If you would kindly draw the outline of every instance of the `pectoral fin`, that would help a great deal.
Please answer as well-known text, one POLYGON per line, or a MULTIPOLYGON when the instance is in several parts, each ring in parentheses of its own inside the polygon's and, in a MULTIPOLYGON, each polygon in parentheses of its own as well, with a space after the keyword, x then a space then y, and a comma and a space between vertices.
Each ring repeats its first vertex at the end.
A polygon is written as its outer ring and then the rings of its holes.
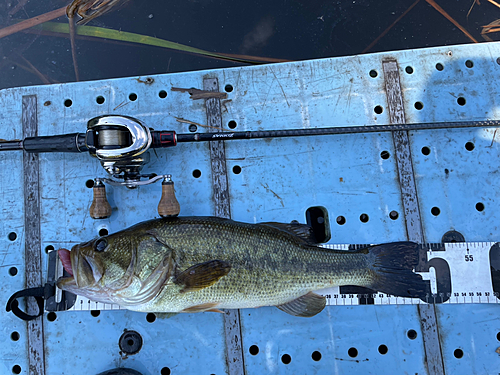
POLYGON ((310 292, 294 300, 282 305, 277 305, 276 307, 281 310, 291 315, 301 317, 311 317, 321 312, 324 308, 326 304, 326 298, 312 292, 310 292))
POLYGON ((213 260, 203 263, 197 264, 187 269, 177 276, 175 280, 175 284, 184 286, 183 287, 180 292, 182 293, 196 291, 210 286, 216 283, 221 278, 229 273, 231 266, 226 262, 218 260, 213 260))

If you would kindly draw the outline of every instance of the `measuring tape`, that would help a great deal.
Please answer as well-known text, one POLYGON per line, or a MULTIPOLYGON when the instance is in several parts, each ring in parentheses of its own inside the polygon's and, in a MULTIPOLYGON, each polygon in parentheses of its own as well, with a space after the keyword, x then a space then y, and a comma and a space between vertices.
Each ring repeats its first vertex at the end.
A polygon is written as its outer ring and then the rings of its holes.
MULTIPOLYGON (((342 286, 325 289, 317 292, 327 298, 327 305, 393 305, 436 304, 487 303, 500 303, 500 243, 490 242, 461 242, 463 243, 425 244, 420 245, 419 263, 415 267, 414 272, 420 274, 429 284, 429 293, 424 299, 397 297, 360 287, 352 286, 342 286)), ((323 245, 327 248, 347 250, 354 250, 366 247, 368 245, 323 245)))
MULTIPOLYGON (((479 303, 500 304, 500 243, 492 242, 458 242, 439 244, 421 244, 419 250, 419 263, 414 267, 414 272, 422 275, 423 279, 428 281, 429 291, 425 298, 406 298, 393 296, 366 288, 354 286, 342 286, 325 289, 316 292, 326 297, 327 305, 333 306, 378 305, 452 304, 479 303)), ((55 296, 48 299, 45 306, 46 311, 57 311, 70 310, 74 311, 105 310, 115 310, 124 309, 117 305, 91 301, 86 298, 62 291, 58 289, 55 296)), ((48 282, 54 282, 63 275, 63 268, 56 251, 52 251, 49 256, 48 282)), ((368 245, 338 244, 340 245, 323 245, 324 248, 352 251, 367 247, 368 245)))

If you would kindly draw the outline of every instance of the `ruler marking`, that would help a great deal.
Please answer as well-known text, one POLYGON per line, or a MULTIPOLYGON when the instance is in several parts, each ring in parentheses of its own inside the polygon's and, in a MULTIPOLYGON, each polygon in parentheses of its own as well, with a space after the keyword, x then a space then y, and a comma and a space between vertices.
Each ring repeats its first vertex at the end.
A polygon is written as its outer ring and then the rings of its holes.
MULTIPOLYGON (((215 208, 215 216, 225 218, 230 218, 230 202, 227 177, 227 170, 224 141, 209 141, 212 173, 212 180, 215 208)), ((225 311, 224 318, 224 324, 227 362, 229 375, 245 375, 240 316, 240 310, 232 309, 225 311)), ((210 98, 205 101, 207 115, 208 125, 217 128, 222 128, 222 124, 221 103, 219 98, 210 98)), ((203 90, 219 92, 219 84, 217 78, 204 78, 203 83, 203 90)))
MULTIPOLYGON (((396 131, 392 133, 395 150, 401 191, 408 239, 418 243, 424 243, 424 237, 419 210, 417 194, 408 135, 408 131, 396 131)), ((427 364, 429 374, 444 375, 444 365, 439 338, 439 332, 434 305, 419 304, 418 308, 422 329, 424 348, 426 354, 427 364)), ((396 60, 388 60, 383 62, 383 67, 387 100, 391 123, 398 124, 406 123, 403 97, 399 74, 399 68, 396 60)))

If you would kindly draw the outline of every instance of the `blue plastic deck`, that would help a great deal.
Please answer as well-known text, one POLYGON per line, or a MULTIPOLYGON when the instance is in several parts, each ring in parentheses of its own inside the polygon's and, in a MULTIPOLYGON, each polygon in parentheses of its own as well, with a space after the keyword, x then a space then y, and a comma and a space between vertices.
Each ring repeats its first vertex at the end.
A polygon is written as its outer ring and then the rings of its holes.
MULTIPOLYGON (((408 122, 420 122, 499 119, 500 43, 484 43, 249 67, 150 76, 155 82, 147 85, 143 77, 0 90, 0 138, 9 139, 22 138, 22 95, 37 95, 39 136, 85 131, 88 119, 102 114, 115 113, 137 117, 153 128, 188 133, 189 124, 177 122, 176 117, 206 125, 205 104, 171 88, 202 88, 204 77, 217 77, 222 92, 227 87, 228 97, 222 107, 223 126, 227 130, 229 121, 236 121, 236 130, 283 129, 389 123, 382 65, 385 58, 398 60, 408 122), (164 99, 158 95, 163 89, 169 94, 164 99), (103 105, 96 102, 97 96, 105 97, 103 105), (130 93, 137 94, 137 101, 129 100, 130 93), (423 109, 416 109, 415 102, 422 102, 423 109), (374 112, 379 105, 383 113, 374 112)), ((333 243, 377 243, 407 239, 393 141, 390 133, 225 142, 232 218, 244 222, 305 220, 305 211, 312 206, 323 206, 328 212, 333 243), (400 213, 396 221, 388 217, 391 210, 400 213), (345 224, 337 225, 336 217, 345 216, 345 224), (361 213, 369 216, 367 224, 360 221, 361 213), (388 160, 381 157, 383 150, 389 153, 388 160)), ((334 374, 357 373, 433 374, 427 368, 417 306, 331 306, 314 318, 300 320, 272 307, 241 310, 242 340, 246 374, 334 374), (410 330, 417 332, 414 340, 407 337, 410 330), (381 345, 388 347, 385 355, 378 352, 381 345), (312 358, 314 351, 321 354, 319 361, 312 358)), ((224 320, 216 313, 184 314, 148 322, 145 314, 123 311, 102 311, 96 318, 87 311, 57 312, 55 322, 44 317, 45 362, 47 375, 95 374, 114 367, 132 367, 145 375, 174 374, 226 374, 224 320), (122 357, 117 341, 125 329, 140 332, 145 343, 138 354, 122 357)), ((410 144, 425 241, 440 242, 443 234, 451 229, 461 232, 467 241, 498 241, 498 168, 500 135, 493 130, 448 130, 410 132, 410 144), (475 209, 478 202, 485 204, 483 212, 475 209), (431 208, 439 207, 439 216, 432 215, 431 208), (466 147, 468 141, 475 145, 471 152, 466 147), (428 156, 422 153, 423 146, 430 149, 428 156)), ((41 233, 43 264, 47 266, 46 250, 68 247, 95 237, 103 226, 111 233, 141 221, 158 216, 156 209, 162 191, 159 184, 132 190, 107 186, 107 195, 114 212, 108 220, 92 220, 88 213, 93 191, 85 186, 86 180, 106 176, 98 161, 87 154, 44 154, 40 156, 41 233)), ((446 374, 498 374, 500 356, 494 351, 500 346, 498 305, 437 305, 438 328, 446 374), (455 356, 457 348, 463 351, 462 359, 455 356)), ((0 288, 3 304, 14 291, 24 288, 24 215, 22 154, 18 152, 0 153, 1 212, 0 217, 0 288), (16 240, 8 240, 11 232, 17 233, 16 240)), ((214 213, 209 145, 192 143, 153 152, 144 173, 172 174, 182 215, 210 215, 214 213), (199 179, 193 176, 194 169, 201 172, 199 179)), ((29 374, 26 324, 2 309, 0 320, 5 344, 0 347, 0 372, 29 374)))

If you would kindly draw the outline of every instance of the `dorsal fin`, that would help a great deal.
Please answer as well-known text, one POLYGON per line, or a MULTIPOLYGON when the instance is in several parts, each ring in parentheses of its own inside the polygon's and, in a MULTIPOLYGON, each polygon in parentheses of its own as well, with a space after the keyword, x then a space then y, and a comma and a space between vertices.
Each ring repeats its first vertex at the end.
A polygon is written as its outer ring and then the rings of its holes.
POLYGON ((290 234, 294 236, 308 244, 312 245, 316 245, 318 243, 315 237, 314 233, 312 229, 309 225, 305 224, 295 223, 287 223, 270 222, 266 222, 258 224, 270 227, 290 234))

